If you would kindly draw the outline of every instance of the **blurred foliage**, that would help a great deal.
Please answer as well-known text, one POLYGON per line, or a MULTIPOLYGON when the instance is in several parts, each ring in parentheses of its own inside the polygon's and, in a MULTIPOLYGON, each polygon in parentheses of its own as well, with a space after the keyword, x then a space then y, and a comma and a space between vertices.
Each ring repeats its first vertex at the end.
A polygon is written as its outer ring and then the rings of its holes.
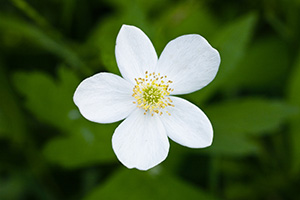
POLYGON ((5 0, 0 2, 0 200, 69 199, 207 199, 300 199, 298 188, 300 184, 300 96, 300 0, 243 0, 239 1, 195 0, 127 0, 44 0, 5 0), (200 106, 211 120, 214 128, 214 141, 211 147, 204 149, 188 149, 172 142, 170 152, 166 161, 147 172, 127 169, 119 163, 111 148, 111 136, 118 123, 105 125, 89 122, 81 116, 72 100, 74 90, 84 78, 101 71, 106 71, 120 74, 116 65, 114 51, 116 37, 122 24, 130 24, 140 27, 150 38, 159 54, 169 41, 181 35, 191 33, 201 34, 220 52, 222 61, 217 77, 211 84, 201 90, 183 97, 200 106))

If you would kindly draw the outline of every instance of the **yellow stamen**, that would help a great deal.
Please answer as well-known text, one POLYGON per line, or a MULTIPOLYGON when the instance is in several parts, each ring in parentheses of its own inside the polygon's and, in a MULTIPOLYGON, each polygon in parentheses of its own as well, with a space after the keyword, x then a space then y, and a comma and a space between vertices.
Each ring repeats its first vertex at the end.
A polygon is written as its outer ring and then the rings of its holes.
MULTIPOLYGON (((146 70, 145 74, 145 78, 140 77, 134 79, 136 83, 133 89, 133 96, 135 100, 133 103, 137 105, 138 108, 144 109, 144 114, 145 116, 149 110, 150 115, 154 117, 154 114, 162 115, 165 107, 174 107, 172 100, 168 97, 173 90, 169 87, 172 82, 171 80, 167 80, 167 76, 161 76, 159 72, 158 74, 153 73, 149 73, 146 70)), ((172 115, 168 111, 164 111, 169 115, 172 115)))

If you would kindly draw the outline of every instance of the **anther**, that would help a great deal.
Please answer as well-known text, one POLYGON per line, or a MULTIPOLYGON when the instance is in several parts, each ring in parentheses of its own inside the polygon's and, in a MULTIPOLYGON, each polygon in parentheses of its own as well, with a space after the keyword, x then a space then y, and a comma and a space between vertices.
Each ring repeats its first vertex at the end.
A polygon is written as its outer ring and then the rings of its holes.
MULTIPOLYGON (((169 88, 169 84, 173 82, 169 80, 165 80, 166 76, 161 76, 160 73, 157 74, 146 71, 145 74, 145 78, 139 77, 141 78, 135 78, 136 84, 133 89, 133 94, 132 96, 136 99, 133 103, 137 105, 138 108, 140 108, 144 109, 144 115, 146 115, 148 110, 152 117, 155 113, 159 115, 162 115, 164 110, 163 109, 168 106, 173 107, 172 101, 168 96, 173 89, 169 88)), ((170 113, 166 111, 167 115, 171 115, 170 113)))

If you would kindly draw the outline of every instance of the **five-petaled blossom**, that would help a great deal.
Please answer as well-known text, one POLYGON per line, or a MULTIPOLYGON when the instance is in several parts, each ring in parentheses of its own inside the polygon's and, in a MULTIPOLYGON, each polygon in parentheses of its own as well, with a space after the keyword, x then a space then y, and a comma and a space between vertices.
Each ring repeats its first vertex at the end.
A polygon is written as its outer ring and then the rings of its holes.
POLYGON ((201 89, 213 80, 219 68, 220 58, 218 51, 212 47, 202 36, 195 34, 183 35, 169 42, 158 59, 156 52, 150 40, 138 27, 123 25, 117 36, 115 52, 118 67, 123 77, 108 73, 99 73, 82 81, 76 90, 74 96, 74 101, 83 116, 88 120, 99 123, 111 123, 125 119, 116 129, 112 138, 113 149, 120 162, 129 168, 136 168, 142 170, 147 170, 159 164, 167 157, 169 149, 168 137, 179 144, 192 148, 203 148, 211 145, 213 136, 212 126, 208 118, 198 107, 187 101, 174 95, 187 94, 201 89))

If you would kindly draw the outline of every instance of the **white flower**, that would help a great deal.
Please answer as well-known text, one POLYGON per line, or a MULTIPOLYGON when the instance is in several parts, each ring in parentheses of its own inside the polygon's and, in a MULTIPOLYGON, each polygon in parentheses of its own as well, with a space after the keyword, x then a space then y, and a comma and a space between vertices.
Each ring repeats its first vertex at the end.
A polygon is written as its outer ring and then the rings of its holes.
POLYGON ((209 43, 201 36, 196 34, 184 35, 169 42, 158 59, 156 52, 150 40, 138 27, 123 25, 117 37, 115 51, 117 63, 123 78, 110 73, 99 73, 82 81, 76 90, 74 96, 74 101, 83 116, 88 120, 99 123, 110 123, 125 119, 116 129, 112 138, 113 149, 119 159, 126 167, 147 170, 161 163, 167 156, 169 149, 168 137, 179 144, 192 148, 203 148, 211 145, 213 136, 212 126, 208 118, 198 107, 183 99, 172 95, 190 93, 202 88, 212 81, 217 73, 220 62, 220 57, 218 51, 211 47, 209 43))

